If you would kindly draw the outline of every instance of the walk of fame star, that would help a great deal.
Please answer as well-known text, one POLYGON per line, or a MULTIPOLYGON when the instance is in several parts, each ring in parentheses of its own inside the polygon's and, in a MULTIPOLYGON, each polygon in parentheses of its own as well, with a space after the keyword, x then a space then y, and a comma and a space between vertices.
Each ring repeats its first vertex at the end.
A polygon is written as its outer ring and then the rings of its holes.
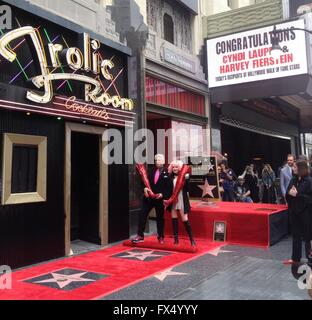
POLYGON ((117 254, 112 257, 119 258, 127 259, 131 260, 150 261, 156 260, 164 256, 172 254, 168 252, 163 252, 151 250, 144 250, 137 249, 129 251, 128 251, 117 254))
POLYGON ((168 269, 159 273, 153 276, 162 282, 169 276, 176 276, 187 275, 187 273, 184 273, 172 271, 173 268, 169 269, 168 269))
POLYGON ((94 273, 92 272, 66 268, 61 270, 56 271, 27 280, 23 281, 29 283, 42 285, 53 288, 67 291, 75 289, 84 286, 102 279, 106 278, 108 275, 94 273))
POLYGON ((214 249, 208 252, 207 254, 215 256, 217 256, 221 253, 232 253, 233 251, 222 250, 222 248, 220 247, 215 249, 214 249))
POLYGON ((210 164, 208 164, 208 171, 209 173, 212 169, 213 172, 214 168, 214 164, 213 166, 210 162, 210 164))
POLYGON ((53 278, 48 279, 39 281, 35 281, 34 283, 56 283, 61 289, 70 284, 73 282, 93 282, 96 280, 85 278, 81 278, 88 272, 76 273, 78 274, 68 275, 60 274, 52 272, 51 274, 53 278))
POLYGON ((205 179, 205 184, 203 185, 196 185, 203 190, 202 197, 203 199, 207 194, 211 197, 214 198, 214 196, 212 191, 217 187, 213 185, 209 185, 208 181, 209 180, 205 179))
POLYGON ((216 232, 219 233, 224 233, 224 225, 222 224, 217 224, 216 227, 216 232))

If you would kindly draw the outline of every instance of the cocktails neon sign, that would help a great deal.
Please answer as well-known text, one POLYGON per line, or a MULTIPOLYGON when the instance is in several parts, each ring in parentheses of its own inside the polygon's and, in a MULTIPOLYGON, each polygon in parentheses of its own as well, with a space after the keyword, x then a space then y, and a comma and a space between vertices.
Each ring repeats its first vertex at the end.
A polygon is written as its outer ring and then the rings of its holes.
POLYGON ((13 62, 17 57, 16 53, 10 49, 9 43, 20 37, 30 36, 30 37, 35 48, 41 70, 41 74, 32 78, 33 84, 39 89, 43 88, 45 93, 40 93, 32 91, 27 91, 27 99, 37 103, 49 103, 54 97, 52 82, 56 80, 75 80, 85 83, 85 101, 103 105, 106 106, 111 105, 115 108, 120 108, 126 110, 133 110, 134 104, 131 99, 123 98, 116 95, 112 96, 103 90, 99 76, 103 76, 104 78, 113 82, 115 77, 109 71, 114 68, 114 63, 110 60, 100 60, 99 51, 101 45, 98 40, 91 40, 89 34, 83 33, 83 53, 78 47, 72 47, 64 49, 61 44, 54 44, 50 43, 48 46, 49 53, 53 68, 60 67, 60 59, 64 58, 69 68, 75 71, 72 73, 50 73, 48 66, 47 59, 45 51, 40 34, 36 29, 30 26, 26 26, 11 31, 3 35, 0 39, 0 54, 9 61, 13 62), (75 73, 79 70, 87 72, 91 72, 96 76, 95 78, 75 73))

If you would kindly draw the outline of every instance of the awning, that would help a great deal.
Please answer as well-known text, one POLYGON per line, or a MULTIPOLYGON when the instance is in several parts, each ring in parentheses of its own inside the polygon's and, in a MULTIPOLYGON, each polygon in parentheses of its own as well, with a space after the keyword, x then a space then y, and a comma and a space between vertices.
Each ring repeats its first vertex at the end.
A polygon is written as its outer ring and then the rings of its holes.
POLYGON ((187 9, 192 13, 196 15, 198 14, 198 1, 196 0, 176 0, 179 2, 187 9))
MULTIPOLYGON (((308 88, 310 76, 306 74, 297 76, 281 78, 276 79, 251 82, 235 85, 224 86, 210 89, 211 101, 213 103, 220 103, 237 101, 241 101, 246 99, 265 98, 280 96, 285 96, 297 94, 301 92, 306 92, 308 88)), ((312 94, 312 87, 311 89, 310 89, 312 94)))
POLYGON ((308 74, 296 76, 260 81, 220 87, 210 89, 211 101, 213 103, 219 103, 243 101, 255 99, 259 99, 280 97, 282 99, 290 105, 298 109, 300 116, 300 123, 298 123, 301 132, 312 132, 312 79, 308 74))

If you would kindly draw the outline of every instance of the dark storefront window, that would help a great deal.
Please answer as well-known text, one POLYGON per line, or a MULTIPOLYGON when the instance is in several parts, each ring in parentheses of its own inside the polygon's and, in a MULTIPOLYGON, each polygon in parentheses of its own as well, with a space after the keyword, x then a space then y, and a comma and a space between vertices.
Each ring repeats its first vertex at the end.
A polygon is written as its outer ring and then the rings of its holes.
POLYGON ((4 133, 3 152, 2 194, 1 205, 41 202, 46 201, 47 171, 47 137, 43 136, 18 134, 4 133))
POLYGON ((201 115, 205 115, 205 97, 201 95, 191 92, 183 88, 155 79, 151 77, 147 76, 146 79, 146 100, 149 102, 176 109, 201 115))
POLYGON ((165 14, 164 17, 164 39, 169 42, 173 44, 174 44, 174 25, 173 20, 171 16, 167 14, 165 14))
POLYGON ((12 178, 11 193, 19 193, 36 192, 37 188, 37 174, 38 152, 38 146, 33 146, 13 145, 12 166, 12 178))

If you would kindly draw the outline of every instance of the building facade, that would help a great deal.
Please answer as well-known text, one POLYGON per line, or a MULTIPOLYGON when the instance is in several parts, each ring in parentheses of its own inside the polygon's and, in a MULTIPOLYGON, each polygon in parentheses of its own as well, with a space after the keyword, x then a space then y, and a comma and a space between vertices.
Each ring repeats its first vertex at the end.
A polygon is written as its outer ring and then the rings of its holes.
POLYGON ((1 103, 0 114, 1 150, 0 265, 8 265, 14 268, 70 254, 72 241, 77 239, 103 245, 129 237, 129 167, 123 163, 109 165, 102 161, 109 139, 102 138, 108 128, 116 128, 124 137, 126 129, 136 123, 135 101, 130 98, 130 90, 128 68, 132 50, 118 37, 111 20, 109 37, 105 21, 110 19, 110 14, 96 3, 87 6, 86 1, 78 1, 82 6, 73 5, 75 1, 62 1, 62 6, 57 6, 61 2, 41 1, 1 1, 0 5, 11 14, 11 26, 1 29, 0 46, 1 64, 0 95, 1 103), (88 22, 76 24, 75 17, 84 16, 82 12, 102 14, 89 30, 88 22))
MULTIPOLYGON (((148 36, 145 52, 145 89, 146 111, 146 126, 152 130, 166 129, 193 128, 207 128, 208 122, 208 90, 202 63, 201 54, 195 41, 195 29, 198 10, 194 11, 174 1, 151 1, 147 0, 147 14, 148 36)), ((177 152, 177 157, 184 157, 183 151, 192 153, 191 141, 189 141, 189 150, 171 150, 177 152)), ((203 141, 201 153, 208 150, 203 141)), ((178 148, 175 144, 169 149, 178 148)), ((167 154, 167 159, 171 156, 167 154)))
POLYGON ((298 2, 296 7, 291 1, 273 0, 255 2, 242 1, 232 10, 224 10, 220 1, 219 7, 215 14, 204 16, 203 28, 207 42, 207 51, 208 75, 212 105, 211 114, 212 149, 227 154, 231 166, 239 172, 243 171, 246 164, 253 162, 260 166, 265 162, 271 163, 275 171, 283 162, 288 152, 298 155, 305 151, 300 140, 300 135, 311 131, 311 102, 309 88, 311 69, 310 38, 302 31, 293 31, 293 40, 298 46, 292 47, 292 40, 287 39, 288 31, 295 27, 310 29, 310 13, 301 14, 302 2, 298 2), (279 54, 278 60, 274 60, 270 53, 273 28, 277 24, 281 45, 289 51, 279 54), (291 18, 298 21, 287 21, 291 18), (289 61, 283 59, 287 56, 289 61), (296 58, 300 63, 295 63, 296 58))
MULTIPOLYGON (((310 7, 307 1, 268 0, 264 1, 146 0, 68 0, 64 1, 30 0, 21 1, 5 0, 0 5, 9 5, 12 10, 12 28, 1 30, 0 47, 2 72, 0 82, 1 182, 0 231, 0 263, 17 267, 70 254, 71 241, 78 239, 103 245, 127 238, 136 232, 137 218, 141 209, 142 187, 134 163, 105 165, 101 160, 107 142, 100 139, 108 128, 115 128, 122 132, 124 142, 129 128, 134 132, 145 127, 153 133, 153 141, 147 139, 147 157, 150 163, 156 151, 165 153, 167 163, 174 157, 182 159, 195 155, 208 155, 214 152, 226 154, 232 167, 239 173, 248 162, 270 162, 276 170, 288 153, 310 153, 311 113, 311 46, 309 37, 296 35, 304 45, 306 70, 285 76, 243 81, 229 69, 226 73, 232 76, 233 83, 213 84, 219 57, 211 56, 210 45, 220 43, 221 52, 229 40, 247 37, 251 34, 270 33, 275 23, 279 26, 298 16, 306 28, 312 29, 310 7), (170 132, 171 139, 161 140, 156 134, 160 131, 170 132), (92 97, 92 86, 96 86, 103 99, 92 97), (188 134, 179 140, 181 130, 188 134)), ((223 53, 230 59, 243 60, 242 56, 223 53)), ((231 65, 227 60, 222 65, 231 65)), ((259 42, 256 49, 262 48, 259 42)))
MULTIPOLYGON (((142 128, 149 128, 154 134, 158 130, 198 130, 201 143, 194 151, 192 139, 187 135, 187 148, 182 150, 178 144, 167 145, 163 151, 169 161, 173 151, 181 158, 195 153, 209 154, 210 144, 209 127, 209 104, 207 80, 204 70, 204 43, 202 35, 202 11, 198 1, 188 0, 167 1, 117 0, 92 1, 78 0, 59 1, 33 0, 17 2, 9 0, 2 1, 0 5, 9 5, 12 11, 12 28, 2 30, 1 62, 3 70, 1 81, 1 130, 2 154, 0 223, 1 227, 0 263, 9 265, 14 268, 70 254, 72 241, 77 239, 103 245, 126 238, 136 232, 137 218, 141 208, 142 189, 134 164, 124 163, 107 165, 101 160, 108 142, 101 139, 108 128, 115 128, 122 132, 124 141, 129 128, 134 132, 142 128), (94 97, 93 85, 101 97, 94 97)), ((156 147, 148 154, 149 160, 155 155, 156 147)))
MULTIPOLYGON (((138 0, 134 1, 126 0, 113 0, 111 4, 112 17, 116 25, 116 29, 127 42, 135 54, 132 59, 137 72, 135 80, 140 86, 141 116, 137 123, 137 128, 146 128, 153 132, 154 142, 148 140, 148 145, 153 147, 148 150, 147 154, 149 162, 153 162, 153 156, 157 151, 166 154, 166 160, 169 161, 173 153, 181 158, 192 153, 192 142, 188 135, 185 142, 186 148, 181 150, 179 143, 161 142, 157 137, 157 130, 177 132, 180 128, 189 133, 191 129, 200 132, 201 141, 195 152, 209 153, 210 145, 209 131, 201 131, 209 127, 209 104, 207 80, 204 70, 204 43, 202 35, 202 11, 200 3, 196 0, 138 0)), ((130 219, 131 233, 135 233, 137 225, 136 221, 141 208, 142 187, 134 167, 130 179, 130 219)))

